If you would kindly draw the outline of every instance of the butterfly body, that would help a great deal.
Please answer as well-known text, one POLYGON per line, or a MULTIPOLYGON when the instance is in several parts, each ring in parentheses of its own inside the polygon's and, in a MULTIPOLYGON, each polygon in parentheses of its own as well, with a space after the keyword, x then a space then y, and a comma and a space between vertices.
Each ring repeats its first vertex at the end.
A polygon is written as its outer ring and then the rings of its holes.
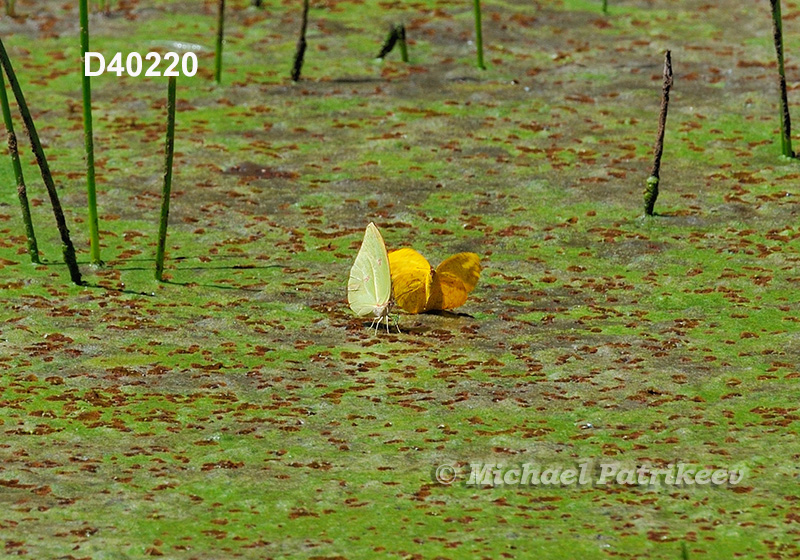
POLYGON ((420 253, 410 248, 403 248, 392 252, 388 255, 396 304, 404 310, 414 314, 428 311, 453 309, 464 304, 468 295, 477 284, 481 269, 479 256, 474 253, 459 253, 448 258, 434 269, 420 253))

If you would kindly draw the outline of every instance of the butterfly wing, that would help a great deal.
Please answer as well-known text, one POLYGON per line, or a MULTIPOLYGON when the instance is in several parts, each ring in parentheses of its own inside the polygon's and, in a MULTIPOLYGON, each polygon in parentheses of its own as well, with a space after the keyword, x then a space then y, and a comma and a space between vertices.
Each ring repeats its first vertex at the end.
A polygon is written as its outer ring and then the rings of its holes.
POLYGON ((474 253, 458 253, 445 260, 436 268, 431 285, 430 295, 426 307, 426 311, 452 309, 459 307, 465 303, 468 295, 476 286, 480 276, 481 269, 479 256, 474 253))
POLYGON ((383 238, 374 223, 370 223, 366 229, 363 242, 351 269, 348 284, 348 303, 357 316, 373 315, 379 318, 385 317, 388 313, 392 289, 389 261, 383 238))
POLYGON ((431 267, 427 260, 418 252, 410 248, 403 248, 389 253, 389 260, 395 301, 397 305, 407 312, 413 314, 420 313, 425 310, 430 291, 432 276, 431 267))

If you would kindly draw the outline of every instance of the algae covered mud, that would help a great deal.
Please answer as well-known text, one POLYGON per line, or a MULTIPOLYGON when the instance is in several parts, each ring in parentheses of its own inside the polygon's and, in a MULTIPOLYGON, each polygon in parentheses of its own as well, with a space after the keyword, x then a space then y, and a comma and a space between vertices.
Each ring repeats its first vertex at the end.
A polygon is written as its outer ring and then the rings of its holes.
MULTIPOLYGON (((780 156, 780 112, 769 3, 611 0, 604 15, 601 1, 481 2, 485 71, 476 67, 473 2, 310 2, 302 77, 290 79, 302 14, 302 2, 226 2, 221 84, 214 83, 217 2, 113 1, 89 16, 93 52, 195 52, 197 75, 178 77, 171 207, 162 283, 154 279, 163 172, 167 77, 92 76, 92 106, 100 250, 105 266, 91 266, 84 145, 78 8, 72 4, 19 0, 0 30, 45 147, 86 286, 71 284, 46 192, 11 99, 42 266, 31 265, 11 161, 0 165, 0 431, 0 533, 5 554, 34 558, 329 558, 606 557, 648 558, 795 557, 798 404, 798 163, 780 156), (457 313, 398 314, 400 330, 377 337, 348 309, 345 285, 367 223, 378 225, 389 251, 411 246, 435 263, 461 251, 480 255, 481 280, 457 313), (666 50, 671 50, 674 72, 654 217, 642 218, 642 191, 652 163, 666 50), (394 51, 375 62, 388 31, 403 25, 409 63, 394 51)), ((783 3, 783 39, 791 110, 800 38, 798 5, 783 3)))

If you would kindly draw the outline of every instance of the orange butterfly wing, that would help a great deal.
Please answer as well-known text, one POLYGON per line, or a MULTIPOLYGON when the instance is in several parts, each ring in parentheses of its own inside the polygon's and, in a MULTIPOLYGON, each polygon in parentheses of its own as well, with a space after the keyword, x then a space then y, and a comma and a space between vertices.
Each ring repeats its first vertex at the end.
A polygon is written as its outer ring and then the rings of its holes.
POLYGON ((448 258, 439 265, 433 275, 429 297, 425 309, 427 311, 453 309, 462 305, 466 302, 468 294, 475 288, 480 276, 481 269, 479 256, 474 253, 459 253, 448 258))
POLYGON ((393 286, 395 303, 406 312, 414 314, 424 312, 430 295, 432 276, 431 267, 427 260, 418 252, 410 248, 403 248, 389 253, 389 264, 393 286))

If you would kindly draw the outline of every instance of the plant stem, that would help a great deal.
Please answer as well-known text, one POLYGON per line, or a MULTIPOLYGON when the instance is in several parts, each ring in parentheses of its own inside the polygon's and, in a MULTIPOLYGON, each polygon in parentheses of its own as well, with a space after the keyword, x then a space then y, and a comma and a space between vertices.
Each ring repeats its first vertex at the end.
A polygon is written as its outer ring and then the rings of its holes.
POLYGON ((222 59, 222 55, 224 32, 224 24, 225 0, 219 0, 218 21, 218 25, 216 41, 215 66, 215 80, 217 84, 221 84, 222 59))
POLYGON ((13 128, 13 124, 2 70, 0 70, 0 103, 2 107, 3 116, 7 132, 8 140, 8 148, 12 163, 16 180, 18 197, 20 203, 27 239, 28 251, 32 263, 41 264, 38 248, 31 216, 27 192, 22 169, 19 158, 16 135, 13 128))
POLYGON ((0 63, 4 68, 11 88, 14 94, 22 117, 29 135, 31 145, 41 172, 43 181, 47 189, 62 242, 62 252, 72 280, 77 285, 83 284, 74 249, 55 185, 34 123, 7 53, 0 38, 0 63))
POLYGON ((607 15, 608 13, 608 4, 607 0, 602 0, 602 13, 607 15))
POLYGON ((155 279, 163 282, 163 266, 169 213, 174 147, 175 114, 176 104, 176 77, 170 77, 168 85, 167 120, 165 159, 163 179, 162 200, 156 260, 155 279))
POLYGON ((379 53, 376 58, 382 59, 391 52, 397 42, 398 38, 398 26, 392 26, 388 35, 379 53))
POLYGON ((409 62, 406 39, 406 32, 405 27, 402 23, 396 26, 396 27, 402 61, 405 63, 409 62))
POLYGON ((292 71, 291 76, 292 81, 297 82, 300 78, 306 47, 306 33, 308 20, 309 0, 303 0, 303 8, 300 35, 297 42, 292 71))
POLYGON ((12 17, 16 17, 15 9, 14 8, 15 0, 6 0, 5 5, 5 11, 7 16, 12 17))
MULTIPOLYGON (((91 78, 83 71, 82 79, 84 135, 86 159, 87 181, 87 191, 91 256, 92 263, 96 265, 103 265, 100 255, 99 232, 94 159, 92 113, 91 106, 91 78)), ((88 0, 80 0, 80 36, 82 59, 83 61, 89 48, 88 0)))
POLYGON ((486 68, 484 63, 483 52, 482 30, 481 19, 481 13, 480 0, 474 0, 474 9, 475 29, 477 53, 477 65, 481 70, 486 68))
POLYGON ((773 31, 773 37, 777 56, 781 102, 781 111, 780 126, 782 155, 792 158, 796 156, 792 150, 791 137, 791 127, 784 64, 782 33, 782 24, 780 0, 770 0, 772 9, 773 31))
POLYGON ((654 159, 652 171, 646 182, 646 186, 644 195, 645 207, 645 215, 649 216, 653 215, 654 206, 659 193, 660 165, 663 152, 663 146, 669 101, 669 95, 670 89, 673 83, 673 75, 671 59, 671 53, 668 49, 665 53, 665 61, 663 74, 664 78, 657 136, 654 151, 654 159))

